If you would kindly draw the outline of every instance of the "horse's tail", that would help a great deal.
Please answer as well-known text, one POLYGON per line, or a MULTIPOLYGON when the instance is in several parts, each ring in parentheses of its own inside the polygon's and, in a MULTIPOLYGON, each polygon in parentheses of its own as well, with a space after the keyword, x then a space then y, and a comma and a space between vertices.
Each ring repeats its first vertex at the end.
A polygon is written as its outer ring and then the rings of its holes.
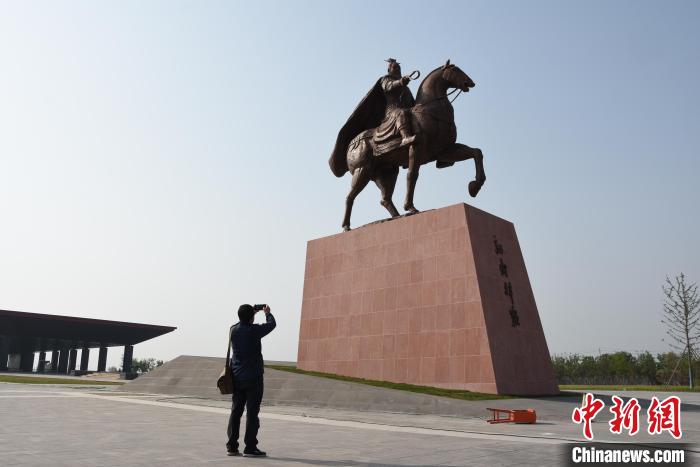
POLYGON ((334 152, 331 156, 329 160, 329 165, 334 175, 339 178, 343 176, 348 170, 347 161, 345 155, 339 155, 334 152))
POLYGON ((337 142, 329 160, 329 165, 331 170, 336 177, 342 177, 345 173, 349 171, 347 161, 347 142, 342 142, 339 134, 337 142))

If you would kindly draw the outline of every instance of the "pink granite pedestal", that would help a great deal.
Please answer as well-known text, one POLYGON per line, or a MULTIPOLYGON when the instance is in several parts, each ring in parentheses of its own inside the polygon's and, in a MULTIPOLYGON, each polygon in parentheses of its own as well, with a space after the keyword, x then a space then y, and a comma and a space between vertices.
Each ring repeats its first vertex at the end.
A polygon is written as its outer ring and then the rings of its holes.
POLYGON ((298 368, 362 378, 500 394, 539 395, 557 394, 558 390, 543 330, 513 224, 464 203, 407 217, 368 225, 348 232, 308 241, 298 353, 298 368))

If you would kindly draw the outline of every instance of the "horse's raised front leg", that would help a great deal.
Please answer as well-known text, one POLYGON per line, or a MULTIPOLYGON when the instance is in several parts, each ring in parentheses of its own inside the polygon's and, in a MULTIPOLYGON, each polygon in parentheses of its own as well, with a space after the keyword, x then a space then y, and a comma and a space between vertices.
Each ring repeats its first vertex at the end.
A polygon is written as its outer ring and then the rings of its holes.
POLYGON ((409 159, 407 177, 407 191, 404 206, 404 210, 411 214, 419 212, 415 207, 413 202, 414 196, 415 186, 418 178, 420 165, 417 161, 416 152, 416 148, 412 145, 409 149, 409 159))
POLYGON ((350 219, 354 201, 357 196, 367 185, 370 179, 370 167, 359 167, 353 172, 350 191, 346 199, 346 205, 345 214, 342 227, 344 231, 350 230, 350 219))
POLYGON ((481 150, 477 148, 472 148, 463 144, 455 143, 454 145, 439 155, 437 161, 445 163, 452 163, 470 159, 474 159, 475 165, 475 180, 469 182, 468 189, 469 193, 472 197, 476 197, 479 191, 485 182, 486 178, 483 165, 483 154, 481 150))

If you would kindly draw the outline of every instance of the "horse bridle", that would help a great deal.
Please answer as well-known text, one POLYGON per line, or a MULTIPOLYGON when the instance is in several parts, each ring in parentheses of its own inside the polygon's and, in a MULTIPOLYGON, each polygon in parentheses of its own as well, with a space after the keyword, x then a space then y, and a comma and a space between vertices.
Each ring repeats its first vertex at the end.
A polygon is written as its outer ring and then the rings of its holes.
MULTIPOLYGON (((442 99, 447 99, 451 105, 460 95, 464 91, 456 87, 451 91, 444 96, 439 97, 425 103, 419 104, 414 107, 426 106, 442 99), (453 94, 458 91, 459 91, 455 97, 451 100, 448 98, 453 94)), ((414 80, 419 79, 421 75, 419 70, 415 70, 408 75, 408 79, 414 80), (415 78, 412 76, 416 74, 415 78)))
MULTIPOLYGON (((448 92, 445 97, 449 100, 449 97, 457 91, 459 91, 455 97, 451 100, 449 101, 451 105, 455 101, 463 91, 456 87, 452 91, 448 92)), ((454 65, 450 65, 450 67, 446 68, 445 71, 452 71, 451 68, 455 66, 454 65)))

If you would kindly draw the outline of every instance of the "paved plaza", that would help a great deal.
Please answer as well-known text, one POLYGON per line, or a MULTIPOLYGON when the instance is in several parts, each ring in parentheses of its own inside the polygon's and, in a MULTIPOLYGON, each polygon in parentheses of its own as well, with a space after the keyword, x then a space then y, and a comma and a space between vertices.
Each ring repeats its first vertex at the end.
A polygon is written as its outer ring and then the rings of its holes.
MULTIPOLYGON (((568 403, 550 402, 561 408, 561 415, 539 420, 537 425, 489 425, 480 417, 465 418, 349 411, 288 406, 262 407, 260 445, 270 456, 264 460, 225 456, 225 430, 228 414, 227 402, 174 396, 134 394, 115 392, 113 387, 83 387, 60 385, 27 385, 0 383, 0 457, 2 465, 23 466, 148 466, 243 465, 400 466, 423 465, 561 465, 562 444, 581 439, 580 428, 567 420, 568 403)), ((684 442, 700 440, 700 394, 684 395, 684 442)), ((596 439, 611 439, 603 420, 595 426, 596 439)), ((497 406, 499 401, 489 401, 497 406)))

